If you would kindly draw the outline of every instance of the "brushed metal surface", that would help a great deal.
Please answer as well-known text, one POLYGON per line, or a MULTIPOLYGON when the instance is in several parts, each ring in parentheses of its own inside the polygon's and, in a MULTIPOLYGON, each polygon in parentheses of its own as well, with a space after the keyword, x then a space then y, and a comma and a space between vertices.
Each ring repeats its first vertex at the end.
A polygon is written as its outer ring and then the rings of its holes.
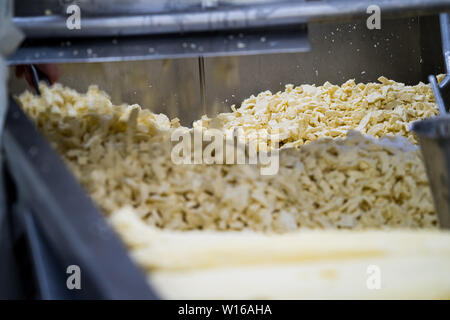
POLYGON ((109 38, 76 38, 68 40, 42 39, 33 39, 25 41, 18 50, 8 57, 7 63, 12 64, 60 63, 71 62, 99 62, 145 60, 176 58, 209 57, 219 56, 298 52, 308 51, 310 46, 305 25, 297 25, 287 27, 235 32, 195 33, 167 36, 148 36, 109 38))
POLYGON ((450 229, 450 115, 447 114, 413 123, 413 130, 419 137, 420 145, 432 192, 434 203, 439 221, 440 227, 450 229))

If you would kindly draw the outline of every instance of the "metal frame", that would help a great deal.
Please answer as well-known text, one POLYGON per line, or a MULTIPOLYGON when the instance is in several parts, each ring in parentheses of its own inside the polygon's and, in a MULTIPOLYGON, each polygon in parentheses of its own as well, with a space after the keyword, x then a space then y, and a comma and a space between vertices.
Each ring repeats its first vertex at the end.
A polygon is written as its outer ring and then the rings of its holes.
POLYGON ((220 5, 220 1, 215 1, 218 6, 208 9, 200 6, 193 10, 153 12, 151 2, 143 2, 130 12, 121 6, 123 12, 115 12, 110 16, 98 16, 99 12, 107 10, 107 5, 97 3, 90 6, 82 1, 73 1, 69 4, 79 3, 80 7, 99 7, 93 10, 98 15, 82 17, 81 30, 69 30, 66 26, 66 17, 65 12, 61 15, 26 17, 14 17, 15 24, 25 32, 27 38, 89 37, 112 36, 148 35, 178 33, 239 30, 251 28, 268 28, 302 23, 336 21, 348 19, 353 20, 367 15, 367 7, 375 4, 379 6, 384 17, 418 16, 422 15, 442 12, 450 9, 450 0, 379 0, 375 2, 368 0, 352 0, 308 1, 300 0, 298 1, 271 1, 267 3, 249 5, 248 1, 242 5, 220 5))

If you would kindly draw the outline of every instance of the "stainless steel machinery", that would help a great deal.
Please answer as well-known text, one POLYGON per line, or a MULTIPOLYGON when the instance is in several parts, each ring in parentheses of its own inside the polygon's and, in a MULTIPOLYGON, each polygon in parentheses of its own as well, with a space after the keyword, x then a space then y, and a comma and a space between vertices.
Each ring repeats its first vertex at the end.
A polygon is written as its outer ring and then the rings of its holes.
MULTIPOLYGON (((114 102, 135 102, 156 112, 163 112, 172 117, 178 116, 186 126, 205 113, 211 115, 228 109, 230 105, 262 90, 279 90, 287 83, 340 83, 351 78, 364 82, 375 81, 380 74, 408 84, 426 80, 428 75, 444 72, 438 14, 450 10, 450 1, 386 0, 373 1, 243 0, 92 0, 16 0, 14 22, 25 34, 24 43, 7 58, 12 70, 17 65, 58 63, 62 71, 60 82, 83 92, 92 82, 111 94, 114 102), (367 20, 373 12, 367 9, 374 4, 378 6, 381 16, 381 29, 368 28, 367 20), (69 27, 68 20, 78 9, 80 14, 80 29, 69 27)), ((12 231, 2 238, 9 243, 1 257, 11 266, 0 274, 9 284, 0 288, 0 295, 5 296, 53 299, 58 298, 157 298, 140 272, 127 256, 125 249, 59 158, 11 98, 3 135, 3 150, 6 160, 5 172, 8 200, 8 222, 12 231), (61 268, 73 264, 82 265, 88 279, 86 288, 75 294, 61 287, 61 268)), ((8 85, 11 96, 28 87, 24 80, 11 78, 8 85)))

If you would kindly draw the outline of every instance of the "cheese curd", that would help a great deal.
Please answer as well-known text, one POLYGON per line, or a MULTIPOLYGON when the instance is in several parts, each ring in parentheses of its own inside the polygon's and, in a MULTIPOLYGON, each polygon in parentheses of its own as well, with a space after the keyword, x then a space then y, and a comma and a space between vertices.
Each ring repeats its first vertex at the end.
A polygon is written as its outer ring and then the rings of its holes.
MULTIPOLYGON (((311 142, 323 137, 345 137, 348 130, 356 130, 374 137, 381 137, 385 135, 399 135, 406 136, 411 142, 417 143, 413 133, 409 131, 408 127, 411 122, 436 115, 438 112, 430 86, 422 83, 411 87, 380 76, 379 83, 356 84, 354 80, 350 80, 339 86, 326 82, 323 86, 303 85, 296 87, 292 85, 286 85, 285 91, 273 94, 269 91, 262 92, 245 100, 239 108, 232 107, 233 112, 218 114, 215 124, 224 129, 242 128, 249 139, 255 139, 255 132, 266 130, 268 134, 277 133, 279 146, 288 147, 297 147, 311 142)), ((194 124, 194 127, 211 127, 211 119, 205 116, 194 124)))
POLYGON ((426 175, 415 139, 406 126, 412 121, 437 114, 429 85, 406 86, 380 77, 381 84, 355 84, 352 80, 340 87, 329 84, 319 87, 304 85, 300 87, 287 86, 285 92, 272 95, 268 91, 247 99, 240 108, 212 119, 205 117, 195 123, 195 127, 243 128, 251 139, 255 130, 280 131, 279 173, 271 176, 261 176, 258 165, 176 165, 171 160, 170 134, 180 126, 178 119, 171 120, 163 114, 155 114, 136 105, 113 105, 107 95, 92 85, 84 95, 58 84, 51 87, 41 86, 42 97, 26 92, 19 97, 20 104, 56 149, 123 239, 132 257, 148 275, 148 281, 162 298, 177 299, 398 299, 449 298, 449 233, 437 230, 355 231, 359 229, 436 228, 438 224, 426 175), (367 283, 371 265, 382 269, 382 290, 368 290, 367 283), (329 229, 349 229, 353 231, 334 231, 329 229))
POLYGON ((280 156, 280 169, 277 175, 261 177, 258 165, 175 165, 170 158, 170 132, 180 126, 177 119, 170 120, 163 114, 155 114, 136 105, 114 106, 107 95, 93 85, 85 95, 57 84, 51 87, 41 86, 42 97, 26 92, 19 97, 21 105, 56 148, 96 203, 109 215, 125 206, 132 207, 144 223, 161 228, 181 230, 207 229, 218 230, 251 230, 280 233, 303 228, 314 229, 345 228, 351 229, 408 227, 413 228, 435 228, 437 223, 427 179, 418 148, 407 140, 415 141, 405 127, 409 121, 432 115, 436 108, 431 99, 431 89, 422 83, 412 88, 383 79, 385 84, 355 85, 350 81, 341 88, 327 84, 322 87, 304 86, 294 89, 291 85, 286 92, 274 96, 264 93, 245 101, 242 108, 229 115, 221 115, 225 125, 238 125, 247 118, 244 128, 255 126, 268 129, 276 123, 288 123, 292 126, 302 119, 310 119, 296 131, 306 137, 302 129, 313 135, 307 138, 286 137, 280 156), (335 130, 348 129, 340 122, 349 120, 357 126, 367 123, 360 131, 373 133, 377 126, 383 128, 374 135, 392 131, 406 137, 374 139, 355 132, 345 138, 333 138, 335 130), (363 110, 364 100, 377 117, 368 119, 363 110), (251 101, 268 101, 258 114, 251 101), (375 98, 375 92, 384 92, 388 98, 375 98), (311 142, 299 149, 286 147, 311 142), (323 94, 325 88, 334 94, 323 94), (276 109, 280 112, 267 112, 276 109))

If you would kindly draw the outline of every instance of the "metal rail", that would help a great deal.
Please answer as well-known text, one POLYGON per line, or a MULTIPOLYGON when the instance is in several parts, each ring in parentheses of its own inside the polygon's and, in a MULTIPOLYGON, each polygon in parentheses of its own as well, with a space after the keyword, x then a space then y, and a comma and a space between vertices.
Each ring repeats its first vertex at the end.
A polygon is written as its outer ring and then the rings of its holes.
POLYGON ((310 46, 307 36, 307 31, 305 25, 296 25, 285 28, 273 28, 269 30, 256 30, 237 32, 230 32, 196 33, 180 35, 163 35, 115 38, 89 38, 71 39, 69 45, 66 40, 54 39, 34 39, 26 41, 16 52, 7 58, 7 63, 11 65, 23 64, 48 63, 95 62, 143 60, 207 57, 235 55, 244 55, 274 53, 287 53, 308 51, 310 46))
MULTIPOLYGON (((274 26, 283 26, 302 23, 347 20, 351 20, 367 16, 367 7, 374 4, 379 6, 383 17, 390 17, 417 16, 442 12, 450 9, 450 0, 380 0, 376 1, 368 0, 359 0, 303 1, 296 1, 240 6, 218 6, 212 9, 200 8, 196 10, 191 10, 142 14, 128 14, 109 16, 82 16, 81 29, 69 30, 66 25, 66 15, 16 17, 13 22, 22 29, 28 38, 88 37, 113 36, 147 35, 226 30, 238 30, 252 28, 270 28, 274 26)), ((145 7, 140 5, 139 10, 145 11, 145 7)))

